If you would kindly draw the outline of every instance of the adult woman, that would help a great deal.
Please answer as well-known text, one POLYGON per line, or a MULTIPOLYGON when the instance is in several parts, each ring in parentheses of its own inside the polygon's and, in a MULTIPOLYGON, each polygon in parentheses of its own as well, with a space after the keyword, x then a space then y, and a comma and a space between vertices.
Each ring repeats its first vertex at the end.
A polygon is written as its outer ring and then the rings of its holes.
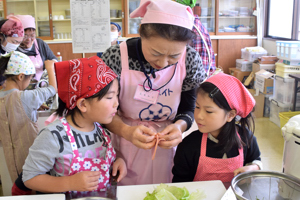
POLYGON ((2 20, 0 22, 0 35, 1 45, 0 50, 1 54, 9 53, 10 52, 16 50, 22 41, 24 36, 24 32, 23 27, 21 21, 17 18, 13 16, 9 16, 8 19, 2 20))
POLYGON ((127 176, 119 183, 122 185, 160 183, 171 182, 171 174, 172 162, 175 148, 182 140, 182 132, 186 131, 192 124, 195 98, 195 89, 205 78, 205 74, 199 54, 186 44, 193 38, 192 28, 194 19, 191 8, 169 0, 142 0, 139 8, 131 13, 131 17, 143 17, 140 29, 141 38, 132 38, 118 45, 110 47, 102 56, 103 61, 115 71, 120 77, 120 105, 119 112, 107 127, 113 134, 114 147, 122 154, 125 159, 128 170, 127 176), (159 140, 156 159, 151 160, 153 149, 158 137, 159 140))
POLYGON ((36 75, 34 79, 38 80, 39 81, 43 73, 45 66, 44 64, 45 60, 53 60, 57 61, 57 59, 50 48, 49 47, 44 41, 38 38, 36 38, 36 34, 35 19, 30 15, 16 15, 22 22, 24 29, 25 33, 24 38, 17 50, 27 55, 31 60, 34 64, 36 69, 36 75))

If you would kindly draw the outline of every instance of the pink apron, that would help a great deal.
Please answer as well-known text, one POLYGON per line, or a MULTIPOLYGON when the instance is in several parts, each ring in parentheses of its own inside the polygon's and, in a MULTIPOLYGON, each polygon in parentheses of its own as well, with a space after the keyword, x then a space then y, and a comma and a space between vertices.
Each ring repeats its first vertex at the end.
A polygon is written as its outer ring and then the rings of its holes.
MULTIPOLYGON (((175 118, 180 101, 183 81, 186 75, 185 58, 185 51, 177 64, 177 67, 174 65, 156 72, 156 78, 151 77, 151 81, 154 89, 159 88, 164 85, 166 85, 160 89, 160 94, 156 104, 151 104, 134 99, 135 92, 139 84, 143 85, 146 78, 143 72, 139 71, 129 70, 127 46, 126 41, 120 44, 122 69, 120 81, 120 105, 119 114, 125 123, 132 126, 142 124, 148 127, 152 127, 158 132, 162 131, 167 125, 171 124, 174 119, 175 118), (167 84, 166 84, 169 80, 171 81, 167 84)), ((173 159, 176 148, 168 149, 163 149, 158 146, 155 159, 151 159, 154 148, 150 150, 141 149, 137 147, 130 142, 112 133, 112 139, 115 149, 121 153, 127 165, 127 175, 120 183, 120 185, 135 185, 142 184, 165 183, 171 182, 172 176, 171 172, 173 164, 173 159)))
POLYGON ((244 161, 243 152, 243 148, 239 148, 239 155, 235 157, 226 159, 214 158, 206 157, 206 149, 207 139, 208 133, 204 133, 202 137, 201 148, 201 152, 198 165, 196 174, 193 181, 201 181, 216 180, 220 180, 224 183, 227 182, 231 182, 231 181, 234 176, 234 170, 235 170, 243 166, 243 159, 244 161))
POLYGON ((27 56, 30 58, 34 65, 36 70, 36 74, 34 78, 35 80, 39 81, 43 73, 43 61, 40 55, 38 46, 36 38, 34 41, 36 54, 38 55, 34 56, 27 56))
POLYGON ((97 191, 105 191, 110 177, 109 172, 110 167, 114 161, 116 157, 116 154, 112 146, 109 136, 108 136, 100 125, 98 125, 99 127, 102 131, 102 133, 106 140, 107 145, 106 156, 105 154, 106 160, 104 160, 100 158, 84 158, 80 157, 74 136, 68 123, 65 118, 60 118, 60 119, 69 138, 73 153, 73 158, 71 163, 70 168, 69 174, 70 176, 82 171, 101 171, 101 173, 98 186, 97 191))

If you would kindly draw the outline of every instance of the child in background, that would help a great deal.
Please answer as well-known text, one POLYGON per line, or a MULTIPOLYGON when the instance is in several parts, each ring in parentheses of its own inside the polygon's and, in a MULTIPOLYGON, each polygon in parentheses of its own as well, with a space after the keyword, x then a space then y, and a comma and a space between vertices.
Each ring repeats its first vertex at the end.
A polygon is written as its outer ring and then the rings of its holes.
POLYGON ((37 110, 47 99, 56 94, 56 83, 54 71, 54 61, 46 61, 45 63, 49 76, 49 86, 44 88, 40 88, 32 90, 24 90, 29 84, 35 73, 35 68, 31 60, 23 53, 13 51, 0 57, 0 76, 5 76, 6 80, 6 88, 0 91, 0 139, 3 145, 6 161, 12 182, 14 182, 22 171, 22 167, 28 154, 29 148, 32 144, 38 133, 37 118, 37 110))
POLYGON ((195 120, 199 129, 193 132, 185 138, 178 146, 174 160, 174 165, 172 172, 174 176, 172 182, 178 182, 199 181, 220 180, 224 183, 231 182, 232 178, 236 175, 243 172, 262 169, 262 165, 260 157, 260 153, 256 138, 253 134, 254 126, 254 120, 251 113, 255 105, 255 101, 252 96, 239 80, 232 76, 220 73, 211 77, 205 82, 201 84, 197 91, 196 107, 194 113, 195 120), (241 117, 239 124, 236 124, 237 115, 241 117))
POLYGON ((97 55, 90 58, 85 58, 55 63, 55 67, 57 78, 59 101, 59 106, 56 112, 61 118, 51 123, 40 132, 34 143, 30 148, 28 156, 23 167, 23 183, 30 189, 45 193, 52 193, 74 191, 82 191, 105 190, 110 177, 109 170, 112 165, 112 175, 115 176, 119 170, 119 176, 117 180, 118 182, 126 175, 127 171, 124 160, 120 158, 116 158, 116 154, 112 146, 109 134, 102 128, 100 124, 110 123, 117 110, 119 89, 117 76, 97 55))

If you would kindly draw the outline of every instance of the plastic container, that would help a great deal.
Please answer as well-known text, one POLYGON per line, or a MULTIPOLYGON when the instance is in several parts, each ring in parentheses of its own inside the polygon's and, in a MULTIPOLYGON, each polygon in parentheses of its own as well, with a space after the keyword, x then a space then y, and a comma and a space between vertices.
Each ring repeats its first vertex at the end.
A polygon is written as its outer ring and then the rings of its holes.
POLYGON ((277 51, 277 56, 283 59, 291 61, 296 60, 300 60, 300 41, 276 41, 277 51))
POLYGON ((252 71, 252 66, 253 62, 243 59, 236 59, 236 68, 241 70, 242 71, 252 71))
POLYGON ((260 47, 248 47, 241 49, 242 60, 243 59, 245 59, 253 62, 254 61, 258 59, 258 57, 265 56, 267 55, 267 52, 264 48, 260 47))
POLYGON ((273 95, 266 95, 265 93, 264 110, 263 117, 265 117, 269 118, 270 116, 270 97, 273 95))
POLYGON ((276 75, 286 78, 287 77, 289 77, 289 74, 300 74, 300 66, 286 65, 287 64, 277 62, 276 64, 275 62, 275 67, 276 75))
POLYGON ((288 104, 293 103, 294 91, 294 85, 295 79, 291 78, 285 78, 276 75, 275 77, 274 86, 274 96, 273 96, 275 100, 280 102, 284 104, 288 104))
POLYGON ((280 127, 280 122, 279 113, 281 112, 285 112, 289 111, 292 106, 292 104, 284 104, 275 100, 271 98, 270 101, 270 117, 269 119, 279 127, 280 127))
POLYGON ((287 65, 293 65, 300 66, 300 57, 299 60, 282 60, 283 63, 287 65))
POLYGON ((293 111, 295 112, 290 111, 288 112, 281 112, 279 113, 280 121, 280 126, 281 128, 287 123, 290 118, 296 115, 299 115, 300 113, 300 111, 293 111))

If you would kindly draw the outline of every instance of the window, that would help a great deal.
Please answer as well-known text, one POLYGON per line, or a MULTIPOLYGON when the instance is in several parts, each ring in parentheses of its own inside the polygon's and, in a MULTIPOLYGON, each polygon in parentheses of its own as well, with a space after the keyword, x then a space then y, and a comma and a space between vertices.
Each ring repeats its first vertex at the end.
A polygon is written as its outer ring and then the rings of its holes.
POLYGON ((266 37, 269 37, 277 39, 296 40, 300 40, 300 14, 299 16, 300 10, 299 12, 300 4, 300 0, 284 0, 286 1, 278 0, 269 0, 267 1, 267 5, 266 7, 268 12, 266 23, 267 21, 266 37))

